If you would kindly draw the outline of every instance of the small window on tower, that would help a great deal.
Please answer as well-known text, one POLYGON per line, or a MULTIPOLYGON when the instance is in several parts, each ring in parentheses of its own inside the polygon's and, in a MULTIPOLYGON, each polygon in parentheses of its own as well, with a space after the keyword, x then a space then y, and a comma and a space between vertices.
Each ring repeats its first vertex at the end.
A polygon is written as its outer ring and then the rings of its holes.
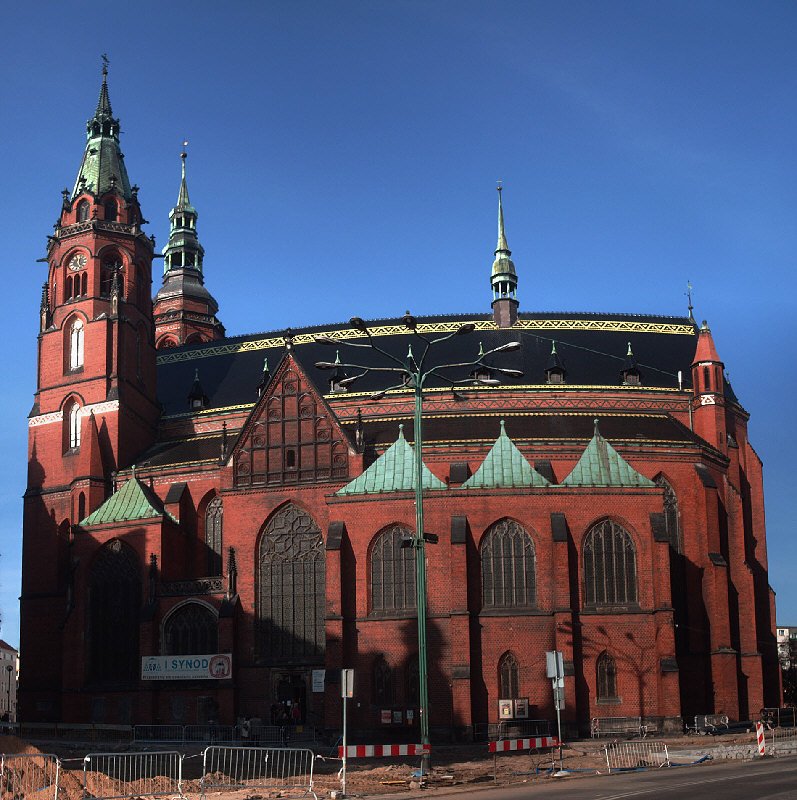
POLYGON ((287 449, 285 452, 285 464, 287 469, 296 469, 296 451, 293 449, 287 449))
POLYGON ((104 204, 105 218, 106 221, 117 221, 117 205, 113 200, 109 200, 104 204))
POLYGON ((84 358, 84 329, 83 322, 78 318, 72 325, 70 332, 69 357, 69 369, 73 371, 83 368, 84 358))
POLYGON ((77 221, 80 222, 87 221, 89 217, 89 204, 87 200, 82 200, 78 203, 77 210, 77 221))

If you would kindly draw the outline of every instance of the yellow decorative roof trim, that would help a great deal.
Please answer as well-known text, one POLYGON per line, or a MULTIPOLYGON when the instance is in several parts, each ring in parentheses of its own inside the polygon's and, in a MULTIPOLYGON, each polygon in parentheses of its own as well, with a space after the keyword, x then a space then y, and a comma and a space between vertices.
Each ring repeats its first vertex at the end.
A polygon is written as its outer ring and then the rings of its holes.
MULTIPOLYGON (((519 319, 510 330, 545 330, 550 331, 571 330, 669 334, 674 335, 695 335, 694 327, 688 324, 668 323, 658 323, 630 320, 566 319, 519 319)), ((186 352, 167 352, 157 356, 157 364, 167 364, 250 351, 255 351, 285 346, 285 337, 281 335, 272 337, 214 346, 186 352)), ((416 329, 419 333, 442 334, 452 333, 464 324, 473 324, 476 330, 489 331, 499 330, 492 320, 482 320, 468 321, 464 319, 446 322, 419 323, 416 329)), ((318 336, 341 340, 346 339, 365 338, 365 334, 352 328, 294 334, 291 340, 294 346, 313 343, 318 336)), ((383 325, 369 325, 369 331, 373 337, 403 335, 410 336, 414 333, 402 325, 391 324, 383 325)))

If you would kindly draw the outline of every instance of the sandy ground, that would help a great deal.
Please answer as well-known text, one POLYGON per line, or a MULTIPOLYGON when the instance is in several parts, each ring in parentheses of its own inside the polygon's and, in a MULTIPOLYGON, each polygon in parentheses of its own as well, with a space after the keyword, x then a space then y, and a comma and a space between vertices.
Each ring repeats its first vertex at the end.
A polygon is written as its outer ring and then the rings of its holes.
MULTIPOLYGON (((499 755, 494 761, 485 744, 434 748, 433 769, 427 780, 425 794, 454 787, 464 790, 481 784, 488 785, 547 781, 559 766, 557 753, 531 751, 499 755)), ((406 793, 418 788, 417 774, 420 758, 409 759, 348 759, 347 796, 368 796, 406 793)), ((603 748, 607 740, 587 740, 572 743, 563 748, 563 769, 573 771, 567 779, 607 772, 603 748)), ((59 746, 57 754, 62 761, 59 800, 81 800, 85 746, 71 751, 59 746)), ((694 736, 655 738, 655 742, 669 744, 672 760, 685 761, 677 756, 678 751, 705 750, 715 744, 751 743, 753 735, 743 733, 713 738, 694 736)), ((342 764, 338 758, 321 757, 315 761, 314 790, 319 797, 329 797, 331 792, 342 788, 338 774, 342 764)), ((94 796, 118 796, 124 793, 134 796, 136 792, 165 791, 164 797, 179 797, 170 791, 169 783, 164 777, 147 786, 130 784, 121 787, 117 782, 108 779, 91 786, 94 796)), ((209 790, 205 796, 214 800, 258 800, 269 797, 298 797, 302 794, 290 790, 270 791, 264 788, 251 787, 240 791, 209 790)), ((201 756, 190 752, 184 762, 183 795, 190 800, 200 799, 201 756)), ((0 752, 8 754, 50 752, 45 745, 40 749, 14 737, 0 736, 0 752)), ((27 793, 29 798, 52 797, 45 792, 27 793)), ((94 747, 93 752, 99 752, 104 748, 94 747)))

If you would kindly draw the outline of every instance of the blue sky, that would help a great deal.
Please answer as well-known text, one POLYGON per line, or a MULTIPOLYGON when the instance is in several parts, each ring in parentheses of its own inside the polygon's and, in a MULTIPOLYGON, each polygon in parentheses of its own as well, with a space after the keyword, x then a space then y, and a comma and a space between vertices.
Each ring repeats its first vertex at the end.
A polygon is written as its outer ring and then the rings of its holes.
POLYGON ((180 141, 189 138, 189 187, 206 253, 204 272, 230 334, 362 317, 489 310, 489 271, 495 240, 495 180, 503 179, 508 241, 518 270, 521 310, 684 314, 686 280, 693 281, 696 317, 708 319, 736 392, 751 415, 751 439, 764 462, 771 583, 777 591, 779 621, 797 625, 797 539, 792 532, 790 500, 797 427, 791 407, 795 388, 795 270, 797 198, 797 6, 792 2, 467 2, 368 2, 90 3, 80 0, 67 4, 42 1, 5 10, 0 57, 0 153, 4 190, 0 195, 0 234, 5 252, 6 319, 7 413, 1 429, 0 498, 0 637, 17 645, 22 500, 25 482, 26 420, 35 387, 36 332, 46 236, 58 214, 61 188, 72 187, 83 150, 86 121, 96 105, 103 51, 110 57, 109 88, 131 180, 141 186, 140 201, 160 248, 166 241, 168 212, 178 196, 180 141))

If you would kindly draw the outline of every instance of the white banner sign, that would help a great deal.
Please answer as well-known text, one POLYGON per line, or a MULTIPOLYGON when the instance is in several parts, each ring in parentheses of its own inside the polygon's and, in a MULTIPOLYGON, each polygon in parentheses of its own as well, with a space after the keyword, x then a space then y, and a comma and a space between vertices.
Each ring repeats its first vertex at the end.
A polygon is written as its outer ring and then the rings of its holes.
POLYGON ((202 655, 168 656, 154 656, 142 657, 142 680, 211 680, 228 679, 232 677, 232 654, 208 654, 202 655))

